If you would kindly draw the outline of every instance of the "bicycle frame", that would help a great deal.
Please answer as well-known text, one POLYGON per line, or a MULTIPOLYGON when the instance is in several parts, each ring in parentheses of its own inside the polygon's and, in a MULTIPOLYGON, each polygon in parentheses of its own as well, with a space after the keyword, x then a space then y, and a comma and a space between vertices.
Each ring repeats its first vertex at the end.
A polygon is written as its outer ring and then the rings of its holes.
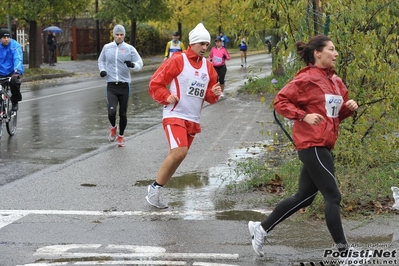
POLYGON ((17 113, 16 111, 12 111, 11 102, 10 97, 11 99, 10 85, 9 85, 11 78, 9 77, 1 77, 0 80, 0 138, 2 137, 3 129, 3 124, 6 124, 6 128, 9 135, 12 136, 15 134, 17 121, 17 113))

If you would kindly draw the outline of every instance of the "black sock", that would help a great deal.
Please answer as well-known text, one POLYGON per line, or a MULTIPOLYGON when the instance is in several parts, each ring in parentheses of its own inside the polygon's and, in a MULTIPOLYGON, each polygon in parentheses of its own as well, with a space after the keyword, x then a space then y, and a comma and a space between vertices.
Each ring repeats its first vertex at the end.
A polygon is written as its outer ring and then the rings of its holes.
POLYGON ((164 187, 162 186, 164 185, 159 184, 155 181, 154 181, 152 185, 155 187, 156 186, 164 187))

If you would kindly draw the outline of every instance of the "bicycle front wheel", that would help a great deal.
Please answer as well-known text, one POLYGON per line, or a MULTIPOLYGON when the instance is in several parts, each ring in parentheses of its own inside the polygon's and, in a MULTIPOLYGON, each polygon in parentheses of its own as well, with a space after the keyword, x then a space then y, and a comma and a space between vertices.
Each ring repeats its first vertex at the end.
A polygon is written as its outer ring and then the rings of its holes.
POLYGON ((0 99, 0 138, 2 137, 3 133, 3 124, 4 108, 4 104, 3 100, 0 99))
POLYGON ((8 114, 9 118, 7 122, 6 123, 6 128, 9 135, 12 136, 14 135, 16 131, 17 121, 17 111, 11 111, 11 104, 8 104, 8 114))

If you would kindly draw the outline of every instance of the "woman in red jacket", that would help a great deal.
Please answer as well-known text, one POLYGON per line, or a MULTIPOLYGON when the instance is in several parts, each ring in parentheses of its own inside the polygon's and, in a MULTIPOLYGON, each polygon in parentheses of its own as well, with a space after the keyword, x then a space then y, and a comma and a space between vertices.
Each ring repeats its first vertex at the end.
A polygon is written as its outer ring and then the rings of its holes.
POLYGON ((294 120, 293 131, 293 137, 299 158, 303 164, 300 174, 298 190, 295 195, 285 199, 278 204, 270 215, 262 222, 249 222, 248 226, 252 238, 252 246, 257 255, 264 256, 263 245, 266 237, 275 226, 300 209, 310 205, 319 191, 323 194, 325 205, 325 218, 328 229, 339 251, 347 250, 348 244, 343 229, 340 214, 340 207, 341 195, 335 178, 333 157, 331 153, 338 136, 339 125, 342 120, 352 115, 357 110, 358 106, 356 102, 348 99, 348 91, 342 80, 333 71, 338 55, 334 45, 329 37, 320 35, 312 38, 308 43, 300 42, 296 43, 297 52, 302 60, 307 64, 277 95, 274 102, 274 107, 277 112, 289 119, 294 120))

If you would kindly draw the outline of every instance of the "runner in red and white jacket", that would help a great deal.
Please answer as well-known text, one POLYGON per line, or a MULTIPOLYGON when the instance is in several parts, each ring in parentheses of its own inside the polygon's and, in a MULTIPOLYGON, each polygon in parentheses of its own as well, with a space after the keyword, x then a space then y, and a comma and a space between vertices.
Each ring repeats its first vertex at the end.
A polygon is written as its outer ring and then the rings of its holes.
POLYGON ((205 59, 204 55, 210 44, 210 35, 201 22, 189 34, 189 48, 184 52, 176 52, 167 60, 163 63, 153 75, 149 83, 149 94, 156 101, 164 106, 163 113, 163 125, 169 144, 169 151, 167 156, 159 169, 156 179, 148 188, 148 193, 146 197, 149 204, 158 208, 166 208, 169 206, 162 200, 161 193, 161 189, 170 179, 186 156, 189 148, 194 140, 195 135, 201 131, 200 122, 200 115, 204 101, 211 103, 217 102, 221 92, 221 87, 217 80, 218 76, 210 61, 205 59))

